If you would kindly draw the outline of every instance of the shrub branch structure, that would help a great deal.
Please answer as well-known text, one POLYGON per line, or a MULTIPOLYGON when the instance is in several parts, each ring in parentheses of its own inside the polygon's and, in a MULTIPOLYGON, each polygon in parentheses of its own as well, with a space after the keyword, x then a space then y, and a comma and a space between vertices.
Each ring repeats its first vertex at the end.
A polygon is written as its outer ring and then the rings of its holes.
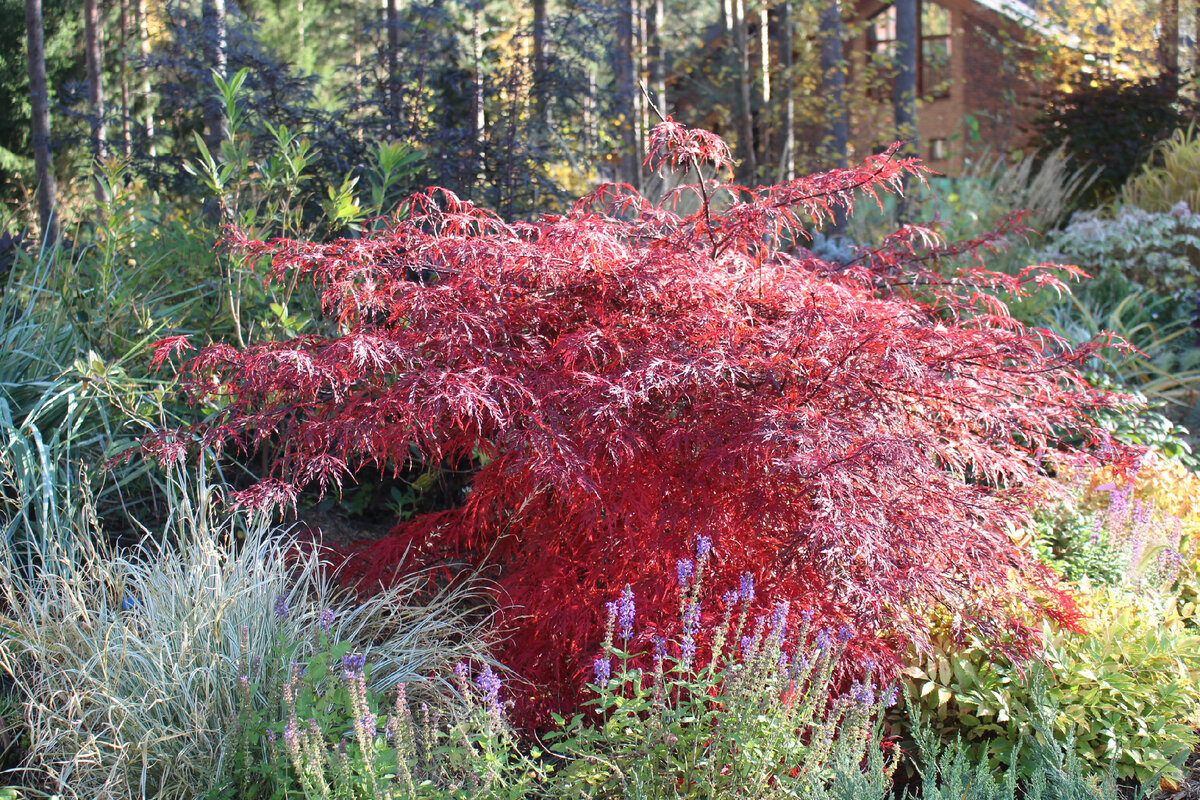
MULTIPOLYGON (((752 190, 720 182, 731 169, 730 153, 720 138, 666 121, 654 128, 646 166, 704 178, 651 203, 626 186, 602 186, 562 215, 511 223, 437 188, 409 199, 391 226, 362 238, 321 243, 276 239, 262 243, 231 232, 226 244, 253 262, 269 261, 272 280, 312 280, 333 335, 204 348, 189 357, 182 371, 193 401, 214 403, 215 412, 193 429, 161 432, 144 443, 160 459, 178 459, 193 445, 249 451, 276 440, 271 474, 237 497, 244 506, 287 504, 303 486, 339 491, 362 465, 401 471, 415 464, 473 463, 475 473, 461 506, 406 521, 358 557, 359 575, 369 585, 448 554, 493 563, 506 619, 515 632, 503 657, 542 691, 523 706, 534 713, 573 695, 595 652, 598 601, 632 585, 649 615, 671 611, 675 560, 701 534, 713 541, 712 583, 729 583, 748 570, 758 575, 764 605, 785 600, 856 632, 850 652, 898 652, 927 633, 930 606, 953 607, 962 624, 1019 647, 1033 635, 1002 600, 1012 593, 1037 617, 1037 584, 1050 581, 1008 538, 1007 525, 1023 515, 1025 493, 1038 483, 1045 451, 1103 439, 1091 415, 1117 399, 1091 389, 1074 368, 1106 342, 1077 346, 1011 318, 1003 298, 1063 284, 1050 264, 1005 276, 975 265, 951 271, 943 264, 994 245, 995 238, 944 246, 931 230, 907 226, 848 265, 826 263, 794 243, 854 200, 900 189, 902 177, 924 169, 890 150, 855 167, 752 190)), ((159 345, 159 364, 191 348, 186 339, 172 338, 159 345)))

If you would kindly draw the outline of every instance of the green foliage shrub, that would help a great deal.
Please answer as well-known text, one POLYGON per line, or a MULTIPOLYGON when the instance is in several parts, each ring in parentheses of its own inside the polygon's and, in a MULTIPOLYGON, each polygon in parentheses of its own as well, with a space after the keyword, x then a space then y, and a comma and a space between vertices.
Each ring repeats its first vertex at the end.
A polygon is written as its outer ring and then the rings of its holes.
MULTIPOLYGON (((929 800, 1129 800, 1131 793, 1122 789, 1111 766, 1100 775, 1079 757, 1070 738, 1060 743, 1053 731, 1052 715, 1046 713, 1045 687, 1038 682, 1033 684, 1034 701, 1040 710, 1031 718, 1031 728, 1017 747, 1026 754, 1025 760, 1035 763, 1031 778, 1027 781, 1019 779, 1018 770, 1007 769, 999 779, 986 759, 972 758, 961 738, 946 741, 922 721, 919 714, 913 714, 914 706, 912 697, 905 695, 914 741, 917 746, 919 789, 915 796, 929 800)), ((1143 784, 1136 793, 1137 800, 1144 800, 1157 787, 1143 784)))
POLYGON ((1078 757, 1095 773, 1102 773, 1113 763, 1118 777, 1149 783, 1162 776, 1178 776, 1183 763, 1197 742, 1193 727, 1200 704, 1200 640, 1167 604, 1110 589, 1099 591, 1087 606, 1087 635, 1065 631, 1048 622, 1043 625, 1045 648, 1039 664, 1013 662, 973 638, 960 646, 944 636, 929 654, 903 670, 922 721, 947 739, 960 734, 971 759, 986 759, 993 768, 1016 770, 1023 779, 1033 778, 1040 766, 1029 750, 1018 747, 1040 713, 1046 713, 1059 743, 1073 742, 1078 757), (1045 670, 1048 683, 1043 699, 1035 691, 1033 681, 1045 670))
POLYGON ((1145 165, 1122 188, 1119 199, 1123 205, 1131 206, 1150 212, 1167 213, 1182 204, 1191 209, 1200 209, 1200 132, 1193 124, 1187 128, 1175 131, 1170 138, 1158 144, 1145 165))
MULTIPOLYGON (((191 484, 180 478, 169 501, 171 517, 159 539, 149 536, 133 550, 115 550, 78 531, 68 531, 36 552, 38 568, 30 577, 11 548, 0 549, 0 584, 4 609, 0 664, 18 688, 29 737, 28 780, 69 798, 193 798, 227 782, 241 756, 237 738, 241 675, 253 677, 265 695, 287 672, 288 661, 307 659, 321 612, 327 608, 341 609, 330 635, 359 647, 371 644, 376 657, 376 689, 402 680, 431 697, 439 693, 432 681, 449 661, 482 655, 479 627, 487 617, 474 612, 465 586, 420 604, 422 577, 398 584, 355 606, 337 590, 318 553, 258 520, 224 518, 215 511, 221 494, 197 477, 191 484)), ((263 707, 268 722, 279 719, 278 704, 263 707)))
POLYGON ((1035 145, 1045 151, 1064 146, 1074 165, 1100 167, 1100 175, 1086 196, 1089 201, 1110 198, 1139 167, 1156 144, 1187 124, 1196 112, 1194 104, 1181 98, 1168 79, 1153 78, 1136 81, 1118 79, 1098 80, 1088 74, 1079 84, 1045 98, 1043 109, 1033 122, 1035 145))

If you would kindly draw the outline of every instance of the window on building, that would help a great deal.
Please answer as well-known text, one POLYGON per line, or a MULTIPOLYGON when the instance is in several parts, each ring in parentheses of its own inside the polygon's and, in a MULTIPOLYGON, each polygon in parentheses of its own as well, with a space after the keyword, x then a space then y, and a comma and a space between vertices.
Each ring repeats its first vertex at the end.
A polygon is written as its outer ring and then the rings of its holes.
MULTIPOLYGON (((945 97, 950 95, 951 28, 949 11, 936 3, 918 1, 918 37, 917 72, 918 94, 924 97, 945 97)), ((890 98, 896 48, 896 10, 890 5, 872 18, 867 29, 868 53, 884 77, 879 86, 871 91, 871 96, 880 99, 890 98)))
POLYGON ((920 6, 919 39, 919 91, 923 96, 944 97, 950 95, 950 64, 951 42, 950 17, 949 11, 943 7, 931 2, 921 2, 920 6))

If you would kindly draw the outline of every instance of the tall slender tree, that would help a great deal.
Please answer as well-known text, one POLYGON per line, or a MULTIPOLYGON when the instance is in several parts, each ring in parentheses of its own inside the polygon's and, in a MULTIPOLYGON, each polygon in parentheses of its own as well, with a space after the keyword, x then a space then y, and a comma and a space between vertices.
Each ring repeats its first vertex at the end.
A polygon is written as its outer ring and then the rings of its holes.
POLYGON ((150 56, 150 40, 147 13, 146 0, 137 0, 136 5, 140 58, 143 65, 141 71, 142 79, 141 92, 144 105, 144 118, 143 123, 149 156, 156 157, 155 128, 155 100, 151 82, 150 71, 146 66, 150 56))
POLYGON ((764 165, 769 181, 770 165, 774 162, 771 138, 772 128, 775 122, 773 114, 769 15, 770 17, 769 0, 759 0, 758 9, 758 61, 760 107, 761 111, 758 121, 758 130, 757 143, 760 156, 758 162, 764 165))
POLYGON ((1158 57, 1161 74, 1164 80, 1177 90, 1179 73, 1179 0, 1160 0, 1159 15, 1159 26, 1158 57))
MULTIPOLYGON (((83 5, 85 36, 85 54, 88 88, 88 102, 91 132, 91 143, 93 158, 102 160, 106 155, 106 133, 103 88, 101 27, 98 0, 84 0, 83 5)), ((95 196, 98 202, 105 202, 107 195, 104 183, 97 178, 94 183, 95 196)))
MULTIPOLYGON (((917 89, 917 49, 918 43, 917 22, 917 0, 895 0, 894 5, 896 16, 895 63, 893 93, 893 107, 896 136, 905 143, 901 152, 905 155, 915 156, 918 152, 918 137, 916 107, 917 89)), ((908 206, 904 192, 898 198, 896 207, 897 223, 907 222, 908 206)))
POLYGON ((619 180, 640 189, 640 154, 637 148, 637 110, 635 104, 635 60, 633 34, 634 30, 634 10, 632 0, 618 0, 614 41, 612 53, 614 74, 616 81, 616 93, 615 102, 622 145, 619 163, 619 180))
POLYGON ((663 33, 665 21, 663 0, 648 0, 647 17, 647 38, 649 87, 656 105, 663 114, 670 114, 665 83, 666 72, 665 55, 663 45, 663 33))
POLYGON ((385 91, 385 99, 388 110, 388 125, 389 129, 400 111, 399 92, 399 56, 401 36, 397 0, 386 0, 385 21, 386 28, 385 57, 386 72, 385 91))
POLYGON ((733 0, 733 20, 735 44, 738 61, 738 132, 739 180, 745 184, 754 184, 757 174, 752 98, 752 80, 750 66, 750 53, 748 23, 745 0, 733 0))
MULTIPOLYGON (((219 75, 226 77, 227 46, 225 4, 225 0, 203 0, 202 11, 202 26, 204 42, 204 52, 206 64, 219 75)), ((215 98, 211 98, 205 106, 205 121, 208 132, 208 144, 211 149, 216 149, 228 134, 224 105, 215 98)))
POLYGON ((37 185, 37 202, 39 218, 43 240, 50 243, 57 241, 59 234, 59 223, 56 213, 56 185, 52 154, 48 86, 46 71, 42 5, 41 0, 25 0, 25 16, 27 35, 28 66, 32 113, 31 123, 37 185))
MULTIPOLYGON (((824 120, 820 155, 826 167, 846 168, 849 132, 848 115, 845 99, 846 71, 845 55, 843 51, 843 26, 842 10, 838 0, 822 0, 819 12, 819 33, 820 53, 819 58, 821 95, 825 100, 824 120)), ((846 211, 839 207, 835 209, 828 233, 835 236, 844 234, 847 222, 846 211)))
POLYGON ((533 66, 532 87, 538 122, 545 122, 545 117, 549 91, 547 69, 546 41, 547 37, 547 0, 533 0, 532 4, 533 10, 533 66))
POLYGON ((790 0, 782 0, 774 6, 776 34, 779 40, 778 47, 780 62, 780 92, 782 96, 782 139, 779 165, 776 176, 776 183, 793 180, 795 176, 795 103, 793 83, 794 54, 793 47, 793 25, 790 0))
POLYGON ((131 155, 130 107, 130 95, 128 73, 128 6, 129 0, 119 0, 119 71, 121 114, 121 151, 123 156, 127 158, 131 155))

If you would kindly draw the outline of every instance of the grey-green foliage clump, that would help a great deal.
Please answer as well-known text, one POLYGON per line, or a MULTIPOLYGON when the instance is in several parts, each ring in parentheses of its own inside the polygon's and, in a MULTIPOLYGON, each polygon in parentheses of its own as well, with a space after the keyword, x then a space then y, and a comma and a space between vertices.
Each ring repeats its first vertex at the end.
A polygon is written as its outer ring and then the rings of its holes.
POLYGON ((1119 274, 1141 286, 1163 294, 1179 296, 1197 288, 1196 267, 1200 262, 1200 216, 1182 202, 1166 212, 1150 212, 1131 206, 1120 207, 1110 217, 1101 211, 1079 212, 1066 227, 1052 234, 1040 256, 1044 260, 1075 264, 1096 276, 1109 272, 1119 274))

